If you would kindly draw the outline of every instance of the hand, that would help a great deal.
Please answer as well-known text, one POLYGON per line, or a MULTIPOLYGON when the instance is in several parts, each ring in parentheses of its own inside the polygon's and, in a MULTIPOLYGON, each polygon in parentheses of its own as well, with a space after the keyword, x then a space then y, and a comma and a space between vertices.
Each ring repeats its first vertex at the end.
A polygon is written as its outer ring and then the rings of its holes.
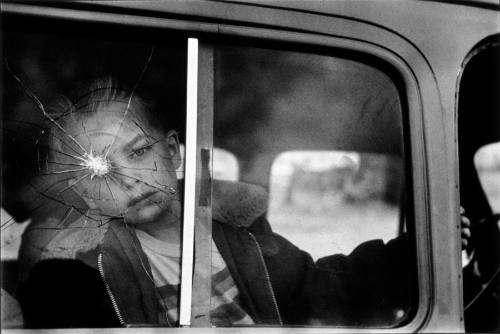
POLYGON ((471 224, 469 219, 465 216, 465 212, 464 208, 460 205, 460 211, 461 231, 461 240, 462 250, 466 249, 468 245, 471 238, 471 224))

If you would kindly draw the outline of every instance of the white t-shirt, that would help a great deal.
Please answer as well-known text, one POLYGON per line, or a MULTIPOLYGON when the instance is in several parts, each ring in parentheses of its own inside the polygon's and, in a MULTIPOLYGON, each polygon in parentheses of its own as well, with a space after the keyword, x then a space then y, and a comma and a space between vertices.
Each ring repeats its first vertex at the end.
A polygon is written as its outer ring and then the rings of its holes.
MULTIPOLYGON (((180 276, 180 244, 167 243, 159 240, 140 230, 136 230, 136 234, 141 244, 142 248, 148 259, 160 302, 164 307, 168 320, 171 324, 177 324, 179 315, 178 302, 179 298, 180 276)), ((251 318, 241 306, 240 298, 238 289, 229 271, 225 262, 212 239, 212 263, 211 278, 212 282, 210 306, 210 317, 212 325, 217 326, 246 325, 255 324, 251 318)), ((196 300, 196 291, 193 291, 193 300, 196 300)), ((197 273, 197 275, 201 275, 206 277, 206 273, 197 273)))

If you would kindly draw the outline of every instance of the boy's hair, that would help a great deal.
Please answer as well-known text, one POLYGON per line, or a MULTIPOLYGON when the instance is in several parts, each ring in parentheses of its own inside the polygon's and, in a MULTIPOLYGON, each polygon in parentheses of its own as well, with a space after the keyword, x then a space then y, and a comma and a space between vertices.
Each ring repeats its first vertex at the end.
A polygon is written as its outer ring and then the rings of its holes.
MULTIPOLYGON (((52 118, 63 127, 72 120, 81 118, 82 114, 103 111, 108 104, 115 102, 122 102, 125 106, 130 103, 131 104, 139 105, 144 108, 144 115, 151 126, 159 128, 159 130, 166 130, 164 122, 158 122, 153 116, 155 109, 150 103, 146 103, 142 98, 123 87, 111 77, 94 80, 87 88, 77 90, 76 95, 76 100, 73 102, 65 96, 61 96, 53 102, 48 110, 52 118)), ((132 110, 127 110, 134 117, 132 110)), ((124 107, 124 112, 128 108, 124 107)))
POLYGON ((48 129, 48 137, 49 157, 56 162, 68 162, 68 157, 63 156, 70 146, 77 150, 76 145, 70 137, 68 129, 72 126, 80 126, 82 119, 95 113, 104 112, 109 104, 115 102, 119 102, 123 104, 123 111, 127 118, 132 120, 139 124, 147 123, 151 127, 159 131, 159 133, 167 133, 169 124, 165 117, 159 117, 160 114, 152 104, 146 102, 136 94, 132 94, 129 90, 121 86, 112 77, 102 79, 98 79, 92 82, 87 88, 78 90, 76 95, 77 97, 74 102, 65 96, 58 97, 49 107, 49 114, 52 120, 49 120, 48 129))

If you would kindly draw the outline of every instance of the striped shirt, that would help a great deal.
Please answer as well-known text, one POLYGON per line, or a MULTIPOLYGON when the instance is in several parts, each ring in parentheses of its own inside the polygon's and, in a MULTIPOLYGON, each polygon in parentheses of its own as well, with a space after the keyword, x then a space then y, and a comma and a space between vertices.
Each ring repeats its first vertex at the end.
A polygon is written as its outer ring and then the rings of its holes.
MULTIPOLYGON (((164 306, 162 312, 160 319, 164 318, 165 312, 170 324, 178 324, 179 314, 178 304, 180 287, 180 245, 168 243, 159 240, 140 230, 136 230, 136 234, 147 257, 150 265, 160 304, 164 306)), ((212 326, 250 325, 254 323, 252 319, 241 306, 240 298, 238 289, 229 271, 225 262, 212 239, 212 251, 210 317, 212 326)), ((196 300, 196 289, 193 293, 193 301, 196 300)), ((206 273, 200 273, 196 272, 196 275, 201 275, 206 277, 206 273)))

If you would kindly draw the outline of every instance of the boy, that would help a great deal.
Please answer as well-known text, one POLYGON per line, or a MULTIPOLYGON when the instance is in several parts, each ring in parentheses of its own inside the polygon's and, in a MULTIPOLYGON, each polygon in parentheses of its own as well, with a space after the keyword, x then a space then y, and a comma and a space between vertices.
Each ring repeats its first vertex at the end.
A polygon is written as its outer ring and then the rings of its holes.
MULTIPOLYGON (((181 193, 176 174, 180 161, 179 145, 175 131, 164 132, 150 119, 146 104, 139 98, 119 89, 112 81, 96 81, 79 101, 62 109, 62 117, 51 119, 52 135, 49 145, 56 168, 51 170, 54 175, 67 174, 66 185, 55 193, 63 199, 67 192, 75 192, 88 208, 82 217, 61 229, 62 222, 49 220, 31 227, 23 236, 21 260, 30 263, 30 270, 20 287, 19 297, 27 327, 93 327, 147 325, 175 326, 178 321, 178 298, 180 267, 181 193)), ((356 248, 349 256, 333 255, 314 263, 309 255, 272 231, 264 216, 266 209, 262 191, 255 186, 223 182, 214 182, 212 273, 195 273, 212 277, 210 317, 212 325, 227 326, 260 324, 269 325, 392 325, 405 319, 416 295, 415 269, 412 264, 407 237, 403 236, 383 245, 381 241, 370 241, 356 248)), ((197 291, 193 291, 193 299, 197 299, 197 291)))

